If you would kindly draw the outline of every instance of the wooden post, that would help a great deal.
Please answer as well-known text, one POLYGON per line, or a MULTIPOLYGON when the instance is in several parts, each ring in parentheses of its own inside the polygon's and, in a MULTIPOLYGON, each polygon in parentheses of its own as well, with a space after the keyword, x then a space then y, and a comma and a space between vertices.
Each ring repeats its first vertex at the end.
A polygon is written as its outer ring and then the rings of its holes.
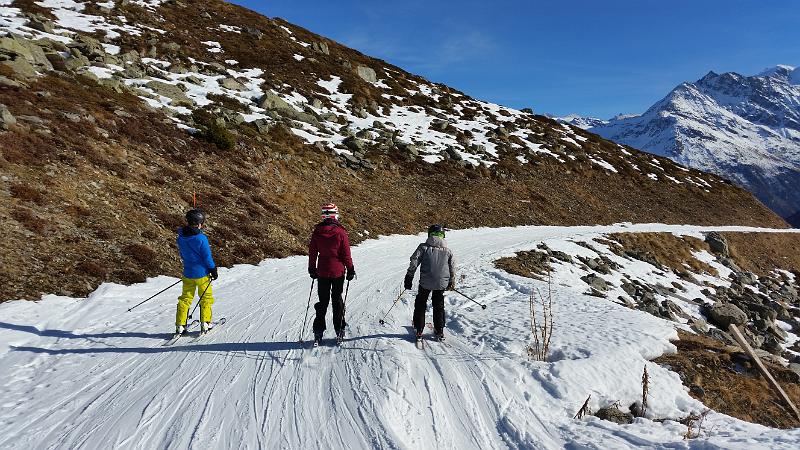
POLYGON ((758 355, 757 356, 735 324, 729 324, 729 330, 742 349, 754 360, 758 368, 772 389, 791 409, 794 413, 797 419, 800 420, 800 412, 785 392, 778 383, 772 376, 758 355))

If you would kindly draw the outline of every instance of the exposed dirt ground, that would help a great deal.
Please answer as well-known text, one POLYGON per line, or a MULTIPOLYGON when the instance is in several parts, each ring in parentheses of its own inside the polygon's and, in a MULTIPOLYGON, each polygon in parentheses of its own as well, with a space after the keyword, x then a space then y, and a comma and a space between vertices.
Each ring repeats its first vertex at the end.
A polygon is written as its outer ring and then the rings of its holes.
MULTIPOLYGON (((773 392, 750 359, 736 347, 725 347, 716 340, 679 331, 680 340, 672 342, 679 348, 677 354, 661 356, 654 361, 680 374, 685 386, 690 387, 690 394, 713 410, 750 422, 778 428, 794 428, 800 426, 800 422, 773 392)), ((788 369, 765 362, 773 375, 796 405, 800 405, 800 381, 797 374, 788 369)))

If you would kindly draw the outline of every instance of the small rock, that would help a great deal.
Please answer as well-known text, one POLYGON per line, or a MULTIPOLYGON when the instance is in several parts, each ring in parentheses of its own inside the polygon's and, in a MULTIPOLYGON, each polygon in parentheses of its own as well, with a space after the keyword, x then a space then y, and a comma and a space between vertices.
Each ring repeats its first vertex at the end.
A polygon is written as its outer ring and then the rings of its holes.
POLYGON ((248 88, 234 78, 225 78, 220 81, 221 86, 227 89, 238 91, 246 91, 248 88))
POLYGON ((323 42, 316 42, 312 43, 312 49, 317 52, 327 55, 330 55, 330 51, 328 46, 327 43, 323 42))
POLYGON ((187 97, 184 92, 182 85, 174 85, 159 81, 151 81, 146 84, 147 87, 151 89, 157 94, 170 99, 172 106, 185 106, 190 107, 194 105, 194 101, 187 97))
POLYGON ((608 285, 604 279, 594 274, 588 274, 580 279, 585 282, 592 288, 599 291, 608 291, 608 285))
POLYGON ((698 318, 692 318, 690 322, 691 324, 691 328, 695 331, 701 334, 705 334, 709 332, 709 327, 706 321, 702 319, 698 318))
POLYGON ((342 143, 349 149, 355 152, 361 152, 365 149, 366 145, 364 141, 354 136, 348 136, 342 143))
POLYGON ((634 418, 633 414, 619 410, 618 408, 612 406, 599 409, 594 415, 599 418, 605 420, 613 422, 622 425, 627 424, 631 424, 634 418))
POLYGON ((0 129, 5 130, 17 123, 16 119, 4 104, 0 104, 0 129))
POLYGON ((700 398, 704 397, 705 393, 705 391, 701 386, 693 384, 689 388, 689 392, 695 397, 700 398))

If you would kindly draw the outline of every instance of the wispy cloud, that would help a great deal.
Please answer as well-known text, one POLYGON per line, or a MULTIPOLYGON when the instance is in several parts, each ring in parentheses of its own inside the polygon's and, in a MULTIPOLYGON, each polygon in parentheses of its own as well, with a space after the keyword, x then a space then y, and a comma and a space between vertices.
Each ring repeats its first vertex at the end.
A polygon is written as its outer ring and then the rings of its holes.
POLYGON ((417 39, 411 38, 402 41, 399 36, 395 38, 376 39, 372 36, 362 32, 354 32, 344 38, 343 43, 366 54, 384 59, 413 72, 420 72, 428 74, 436 74, 456 66, 473 64, 483 59, 495 50, 496 46, 491 37, 479 31, 471 31, 466 33, 454 32, 445 34, 437 40, 429 36, 434 41, 421 46, 417 39))

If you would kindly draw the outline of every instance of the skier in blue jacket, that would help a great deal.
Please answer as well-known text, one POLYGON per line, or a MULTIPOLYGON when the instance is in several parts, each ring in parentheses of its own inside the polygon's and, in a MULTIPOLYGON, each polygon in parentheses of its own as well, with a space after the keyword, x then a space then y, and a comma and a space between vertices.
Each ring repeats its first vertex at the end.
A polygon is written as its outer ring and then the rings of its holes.
POLYGON ((177 244, 184 267, 182 280, 183 284, 182 294, 178 299, 176 315, 176 334, 181 334, 185 332, 188 313, 196 292, 200 294, 200 311, 201 333, 205 333, 211 328, 213 299, 211 285, 211 281, 217 279, 218 275, 216 265, 212 257, 210 246, 207 238, 202 231, 205 219, 205 213, 199 209, 192 209, 186 213, 187 225, 178 230, 177 244))

